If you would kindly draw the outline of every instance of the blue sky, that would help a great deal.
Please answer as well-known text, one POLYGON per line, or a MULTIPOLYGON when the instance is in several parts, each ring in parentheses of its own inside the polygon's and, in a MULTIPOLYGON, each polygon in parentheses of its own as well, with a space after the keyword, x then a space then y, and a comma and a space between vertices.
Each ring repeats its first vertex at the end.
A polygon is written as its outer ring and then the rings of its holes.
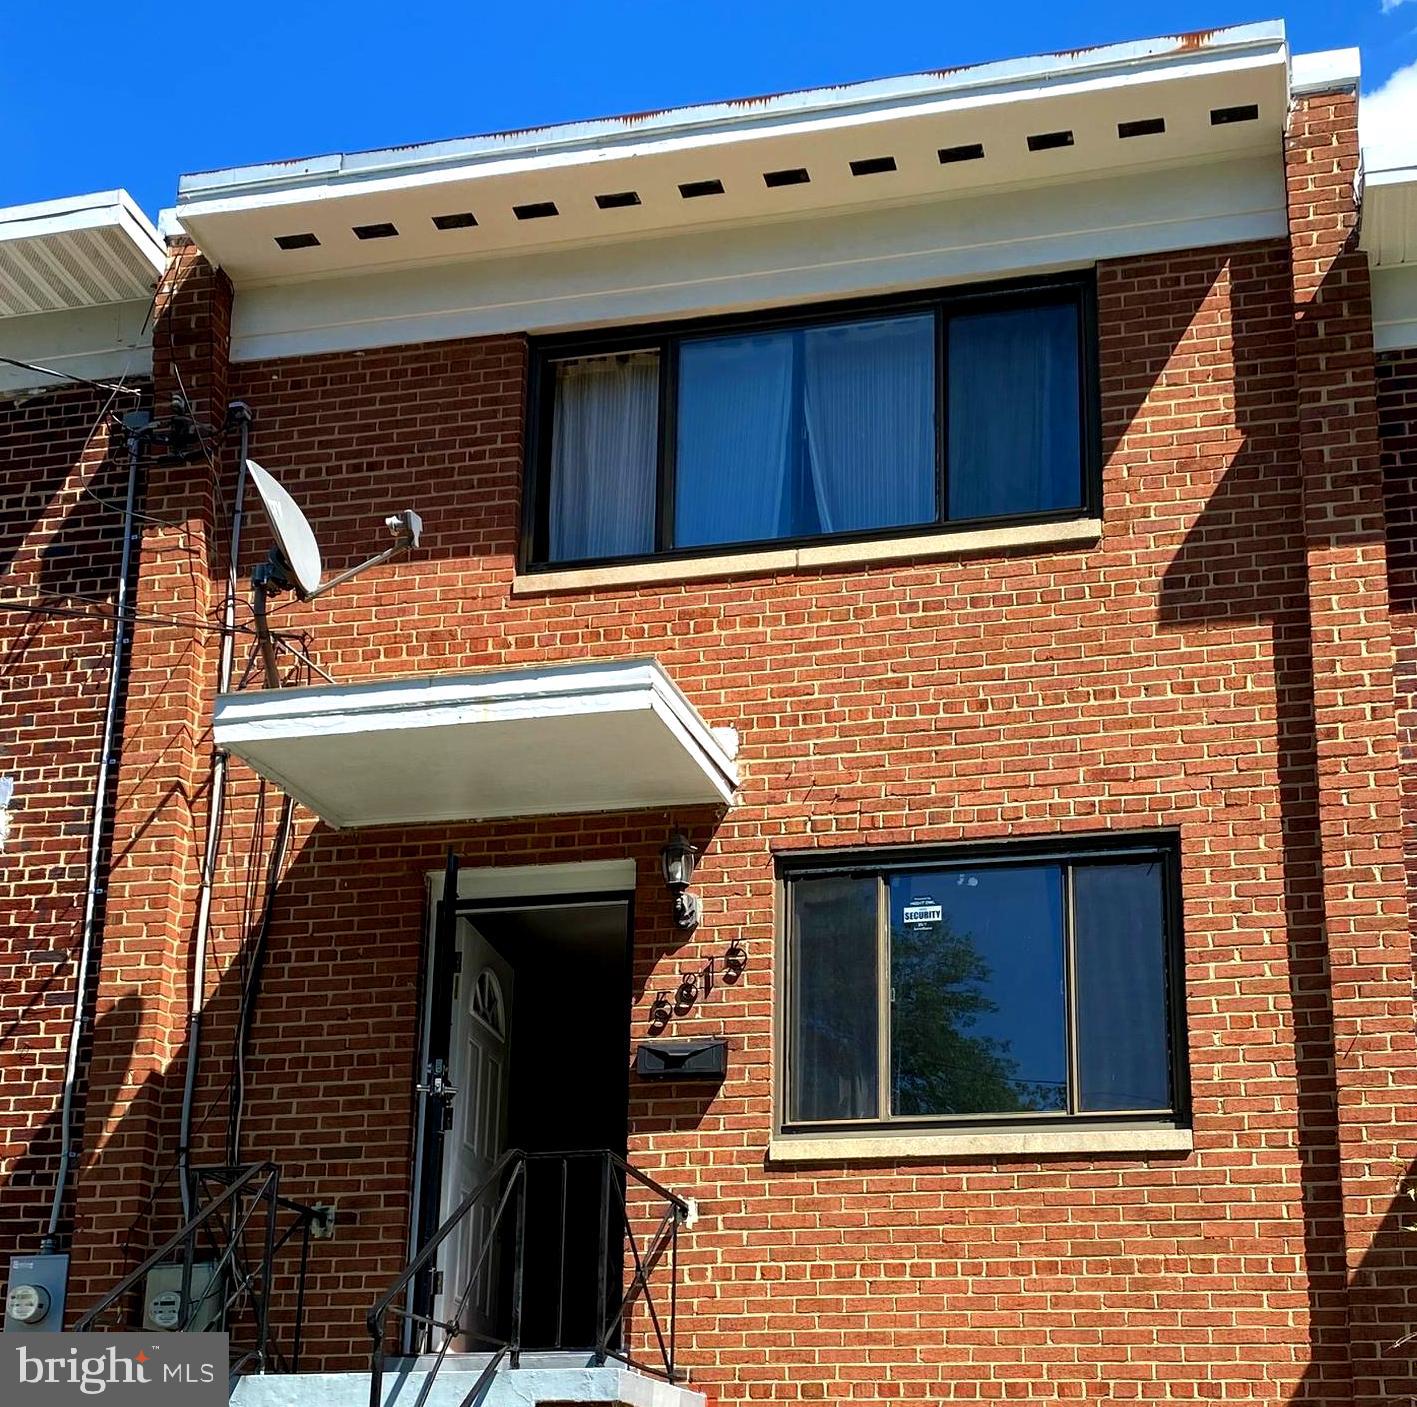
POLYGON ((166 0, 53 0, 47 5, 6 4, 0 58, 0 206, 125 186, 151 215, 173 202, 179 173, 321 152, 389 145, 865 78, 1275 17, 1285 18, 1295 50, 1361 46, 1366 94, 1397 77, 1373 109, 1388 128, 1417 129, 1417 0, 1287 0, 1253 4, 1204 0, 1149 5, 1100 0, 1083 7, 1019 0, 1007 5, 950 4, 947 0, 551 0, 540 3, 329 3, 211 0, 195 7, 166 0))

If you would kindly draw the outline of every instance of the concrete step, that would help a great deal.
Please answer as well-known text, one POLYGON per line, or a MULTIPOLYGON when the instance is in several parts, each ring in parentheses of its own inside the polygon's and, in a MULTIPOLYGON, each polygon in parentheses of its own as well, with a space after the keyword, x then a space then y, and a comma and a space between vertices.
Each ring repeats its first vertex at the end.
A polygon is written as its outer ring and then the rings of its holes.
MULTIPOLYGON (((705 1396, 680 1385, 672 1385, 617 1364, 596 1367, 582 1354, 525 1354, 518 1370, 502 1365, 475 1407, 559 1407, 563 1404, 599 1404, 603 1407, 705 1407, 705 1396)), ((233 1407, 368 1407, 370 1382, 368 1372, 251 1375, 238 1380, 230 1400, 233 1407)), ((421 1399, 431 1368, 427 1359, 391 1360, 384 1370, 382 1407, 459 1407, 488 1360, 484 1354, 450 1355, 438 1372, 426 1397, 421 1399)))

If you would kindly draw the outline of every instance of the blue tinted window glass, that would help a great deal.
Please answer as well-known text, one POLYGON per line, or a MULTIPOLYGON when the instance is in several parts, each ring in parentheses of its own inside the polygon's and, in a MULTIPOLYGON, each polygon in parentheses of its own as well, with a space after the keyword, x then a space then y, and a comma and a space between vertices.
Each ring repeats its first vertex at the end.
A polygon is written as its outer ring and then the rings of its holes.
POLYGON ((676 433, 674 543, 681 547, 833 534, 931 522, 936 517, 934 316, 929 313, 738 336, 688 339, 679 348, 676 433))
POLYGON ((1172 1103, 1169 1049, 1162 866, 1158 863, 1084 864, 1074 870, 1075 937, 1080 1107, 1083 1112, 1168 1109, 1172 1103))
POLYGON ((892 1112, 897 1115, 979 1115, 1064 1111, 1067 1107, 1067 1076, 1062 877, 1058 865, 925 871, 891 877, 889 893, 892 1003, 891 1075, 892 1112))
POLYGON ((800 425, 797 414, 796 336, 789 332, 687 341, 680 346, 676 430, 674 543, 679 547, 762 540, 817 531, 799 480, 800 425))
POLYGON ((1078 309, 1072 303, 951 317, 948 328, 948 517, 955 519, 1018 515, 1080 507, 1083 502, 1078 309))
POLYGON ((936 518, 935 365, 933 315, 924 314, 806 329, 801 335, 806 465, 811 495, 822 533, 841 533, 931 522, 936 518))

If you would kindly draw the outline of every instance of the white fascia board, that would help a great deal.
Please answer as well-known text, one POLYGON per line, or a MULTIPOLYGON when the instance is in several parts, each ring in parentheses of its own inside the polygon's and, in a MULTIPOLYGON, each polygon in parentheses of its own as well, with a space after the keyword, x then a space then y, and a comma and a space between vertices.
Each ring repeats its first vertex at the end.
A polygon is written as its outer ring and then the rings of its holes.
MULTIPOLYGON (((458 866, 457 897, 483 900, 545 898, 567 895, 603 894, 610 896, 635 892, 637 885, 637 867, 634 859, 578 861, 533 865, 507 866, 458 866)), ((426 874, 430 896, 435 900, 443 898, 446 871, 439 869, 426 874)))
POLYGON ((145 299, 127 302, 0 318, 0 356, 37 364, 62 374, 55 377, 0 363, 0 394, 63 389, 66 375, 91 380, 148 378, 152 370, 152 329, 147 317, 149 304, 145 299))
POLYGON ((1417 264, 1375 269, 1372 274, 1373 321, 1375 350, 1381 353, 1417 348, 1417 264))
MULTIPOLYGON (((974 70, 928 83, 921 76, 856 87, 884 91, 860 100, 812 103, 810 94, 705 109, 691 108, 627 126, 625 120, 579 124, 574 129, 548 128, 536 133, 436 144, 441 154, 419 157, 420 148, 402 152, 396 165, 386 152, 293 163, 294 175, 280 164, 182 178, 177 218, 187 220, 355 197, 381 196, 440 183, 551 172, 569 166, 670 155, 792 135, 849 130, 901 118, 937 117, 979 107, 1065 98, 1163 80, 1245 73, 1286 62, 1282 26, 1256 25, 1257 37, 1211 51, 1164 40, 1111 47, 1129 56, 1100 63, 1088 63, 1085 56, 1041 69, 1030 59, 1018 76, 973 78, 974 70)), ((1016 68, 1016 64, 981 66, 985 70, 1016 68)))
POLYGON ((283 186, 310 187, 353 180, 361 190, 383 190, 433 166, 469 167, 484 163, 519 162, 553 164, 576 151, 633 156, 648 143, 658 150, 664 142, 691 143, 717 133, 729 141, 753 134, 849 119, 876 121, 896 111, 946 111, 959 103, 1011 102, 1145 81, 1154 75, 1177 77, 1191 70, 1214 73, 1228 67, 1242 68, 1286 58, 1283 23, 1269 21, 1197 34, 1185 34, 1013 60, 727 102, 707 103, 655 113, 609 118, 364 152, 342 153, 189 174, 179 182, 179 204, 202 203, 212 210, 245 206, 217 204, 218 194, 249 190, 272 196, 283 186))
POLYGON ((1364 180, 1366 188, 1417 186, 1417 164, 1402 162, 1390 165, 1381 165, 1384 148, 1364 148, 1364 180))
POLYGON ((156 229, 126 191, 115 190, 43 202, 0 208, 0 242, 53 238, 83 230, 118 227, 141 256, 159 273, 165 268, 166 254, 163 241, 156 229))
POLYGON ((1089 266, 1097 260, 1285 237, 1287 222, 1282 167, 1268 156, 1144 171, 1111 177, 748 225, 725 230, 709 229, 438 265, 243 287, 237 291, 233 313, 232 358, 246 361, 514 332, 540 333, 724 312, 1089 266))
MULTIPOLYGON (((322 733, 424 725, 441 709, 486 710, 489 716, 512 716, 525 711, 573 711, 578 708, 616 707, 620 697, 644 695, 647 708, 650 694, 664 697, 678 711, 694 714, 692 706, 654 658, 506 671, 481 671, 455 675, 433 674, 356 684, 235 692, 219 697, 216 720, 231 740, 241 740, 308 725, 322 733)), ((703 738, 712 743, 712 735, 704 725, 703 738)))
POLYGON ((159 211, 156 227, 159 237, 165 241, 183 237, 187 233, 181 222, 176 207, 166 207, 159 211))
POLYGON ((1290 67, 1290 88, 1292 96, 1356 89, 1361 81, 1361 54, 1359 48, 1345 48, 1292 55, 1290 67))

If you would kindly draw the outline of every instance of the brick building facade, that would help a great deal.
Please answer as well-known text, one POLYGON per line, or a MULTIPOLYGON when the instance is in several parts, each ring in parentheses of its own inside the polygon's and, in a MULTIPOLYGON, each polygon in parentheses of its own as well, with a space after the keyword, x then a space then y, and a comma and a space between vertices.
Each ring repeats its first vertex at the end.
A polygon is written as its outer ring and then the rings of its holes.
MULTIPOLYGON (((1410 352, 1374 352, 1369 256, 1359 248, 1355 78, 1314 76, 1285 54, 1282 110, 1270 163, 1282 234, 1228 215, 1190 241, 1072 258, 1094 300, 1099 497, 1084 513, 960 534, 542 571, 527 563, 528 465, 536 453, 542 324, 297 351, 240 243, 195 201, 175 239, 153 318, 153 406, 183 395, 199 426, 225 427, 228 402, 250 407, 250 456, 277 473, 309 518, 331 573, 360 560, 380 516, 413 505, 427 524, 418 549, 307 605, 284 598, 277 620, 315 664, 282 654, 282 684, 319 693, 318 666, 355 692, 385 682, 655 659, 708 727, 737 730, 734 798, 335 827, 304 804, 279 879, 244 1073, 235 1074, 238 1027, 283 787, 308 794, 304 773, 232 765, 214 894, 192 1158, 199 1165, 269 1158, 295 1201, 335 1205, 335 1235, 311 1252, 302 1367, 352 1372, 369 1350, 363 1315, 407 1262, 418 1219, 413 1171, 426 1138, 420 1030, 428 1021, 438 876, 450 849, 474 877, 510 867, 630 865, 628 1018, 611 1003, 587 1021, 617 1038, 622 1069, 655 1039, 726 1040, 728 1074, 717 1084, 627 1077, 622 1150, 634 1167, 694 1204, 679 1250, 678 1360, 710 1401, 1115 1401, 1212 1396, 1238 1402, 1382 1403, 1413 1391, 1414 1255, 1398 1216, 1417 1150, 1417 1060, 1412 1009, 1411 526, 1417 368, 1410 352), (1077 854, 1151 840, 1175 850, 1174 1091, 1167 1117, 797 1131, 787 1111, 785 1007, 803 999, 789 965, 791 877, 805 861, 911 856, 965 882, 958 854, 1077 854), (699 927, 677 928, 659 852, 676 828, 698 848, 699 927), (245 1092, 237 1147, 226 1132, 234 1079, 245 1092)), ((134 633, 72 1223, 69 1319, 135 1266, 178 1221, 174 1176, 209 786, 218 635, 237 454, 232 434, 146 462, 134 633)), ((25 1194, 51 1176, 52 1083, 64 1030, 48 1013, 38 949, 59 949, 67 899, 93 753, 91 685, 66 665, 60 685, 39 683, 29 623, 10 653, 34 707, 4 721, 19 757, 15 904, 38 892, 5 992, 29 1062, 7 1072, 6 1106, 20 1135, 6 1172, 6 1233, 19 1250, 37 1228, 25 1194), (59 768, 39 754, 56 708, 73 721, 59 768)), ((53 463, 56 484, 113 463, 79 449, 97 391, 59 391, 15 408, 17 463, 53 463)), ((573 1053, 544 1057, 553 1087, 575 1088, 579 968, 551 947, 517 969, 513 1022, 541 1018, 573 1053)), ((84 596, 103 592, 118 520, 89 512, 97 541, 58 531, 84 596)), ((69 648, 100 649, 94 620, 41 617, 46 680, 69 648)), ((12 570, 27 593, 37 531, 21 521, 12 570)), ((253 512, 239 568, 244 582, 271 544, 253 512)), ((1212 40, 1216 65, 1272 44, 1271 36, 1212 40)), ((276 1309, 291 1312, 295 1278, 284 1270, 276 1309)), ((255 655, 243 612, 237 669, 255 655)), ((550 1115, 541 1149, 566 1146, 550 1115)), ((626 1342, 653 1344, 642 1315, 626 1342)))
POLYGON ((117 573, 126 475, 100 415, 106 395, 96 389, 63 387, 5 403, 3 412, 7 467, 4 486, 4 547, 7 606, 3 767, 13 786, 11 837, 6 847, 3 886, 6 915, 4 1085, 5 1192, 0 1231, 7 1254, 25 1245, 34 1250, 47 1225, 60 1145, 58 1119, 76 982, 95 780, 100 758, 112 629, 102 612, 117 573))

